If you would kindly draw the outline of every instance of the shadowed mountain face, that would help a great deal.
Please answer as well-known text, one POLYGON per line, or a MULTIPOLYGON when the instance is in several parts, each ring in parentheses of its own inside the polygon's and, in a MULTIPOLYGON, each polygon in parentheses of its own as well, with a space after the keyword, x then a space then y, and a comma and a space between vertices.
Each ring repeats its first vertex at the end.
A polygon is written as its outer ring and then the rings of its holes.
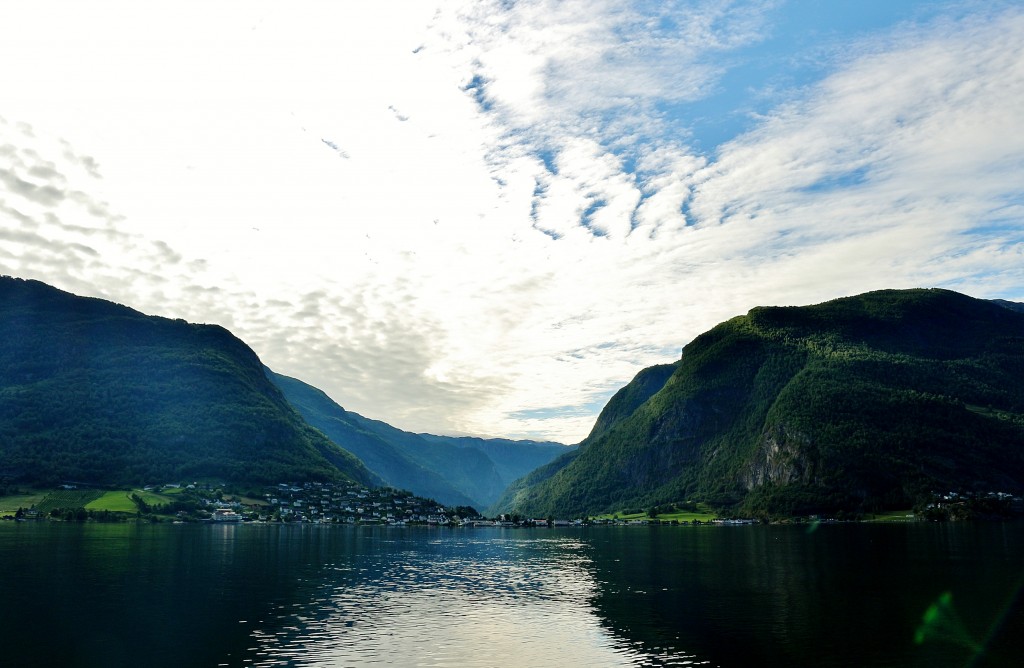
POLYGON ((488 439, 472 437, 453 437, 419 434, 430 446, 420 454, 440 468, 450 461, 464 461, 471 467, 473 462, 480 460, 489 462, 492 473, 485 477, 475 478, 471 476, 464 476, 466 488, 473 489, 474 498, 479 499, 482 508, 488 508, 497 501, 510 484, 534 470, 576 449, 575 446, 567 446, 557 443, 526 440, 488 439))
MULTIPOLYGON (((679 364, 663 387, 642 402, 612 402, 578 452, 534 474, 503 501, 506 508, 529 514, 584 514, 699 499, 751 513, 798 513, 907 507, 931 491, 1024 491, 1024 319, 1020 310, 942 290, 879 291, 810 307, 759 308, 717 326, 687 345, 679 364)), ((642 387, 626 388, 623 396, 647 394, 642 387)))
POLYGON ((320 390, 301 381, 267 370, 268 376, 281 390, 290 402, 308 422, 362 461, 388 485, 409 490, 418 495, 434 499, 447 505, 473 505, 472 499, 454 487, 439 474, 422 466, 389 439, 379 433, 380 429, 360 415, 345 410, 320 390))
POLYGON ((71 295, 39 282, 2 277, 0 281, 0 479, 44 485, 73 481, 101 484, 131 484, 206 479, 248 483, 321 480, 350 480, 371 486, 380 482, 361 462, 305 423, 268 379, 256 354, 224 328, 148 316, 112 302, 71 295))
POLYGON ((322 431, 335 442, 358 457, 389 485, 411 491, 417 495, 432 498, 447 505, 469 505, 481 510, 493 503, 509 483, 570 449, 560 444, 494 439, 459 438, 410 433, 346 410, 320 390, 298 380, 267 370, 267 374, 308 422, 322 431))

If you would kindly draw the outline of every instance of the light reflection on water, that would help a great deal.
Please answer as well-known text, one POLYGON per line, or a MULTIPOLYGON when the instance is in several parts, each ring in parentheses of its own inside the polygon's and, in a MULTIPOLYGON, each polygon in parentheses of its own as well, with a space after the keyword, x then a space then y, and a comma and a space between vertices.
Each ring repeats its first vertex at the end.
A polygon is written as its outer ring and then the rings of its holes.
POLYGON ((171 668, 219 666, 673 666, 863 668, 1020 666, 1024 641, 1024 523, 832 525, 808 534, 802 526, 736 527, 621 527, 520 530, 249 525, 229 526, 9 522, 0 527, 0 666, 23 668, 171 668))
POLYGON ((436 541, 390 532, 367 553, 320 565, 305 604, 280 604, 267 624, 252 631, 251 665, 351 666, 374 665, 428 666, 652 666, 709 665, 693 656, 653 653, 615 635, 603 625, 592 604, 598 588, 587 544, 571 537, 538 538, 534 533, 505 537, 488 528, 479 533, 439 532, 436 541))

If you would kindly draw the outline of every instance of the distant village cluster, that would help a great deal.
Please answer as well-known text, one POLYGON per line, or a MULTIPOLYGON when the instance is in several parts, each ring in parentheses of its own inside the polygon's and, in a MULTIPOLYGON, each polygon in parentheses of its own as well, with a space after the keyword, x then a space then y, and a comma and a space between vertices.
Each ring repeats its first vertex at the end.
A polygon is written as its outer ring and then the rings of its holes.
MULTIPOLYGON (((323 523, 368 524, 366 523, 401 525, 410 523, 433 524, 459 523, 468 519, 432 500, 417 497, 406 491, 388 488, 370 489, 361 487, 326 483, 307 483, 300 485, 282 483, 264 494, 266 506, 249 508, 249 518, 263 521, 286 521, 323 523)), ((461 511, 464 516, 476 512, 468 508, 461 511)), ((244 512, 244 508, 235 508, 235 512, 244 512)))
POLYGON ((301 522, 323 524, 378 524, 398 526, 412 525, 497 526, 536 526, 541 525, 568 526, 575 523, 564 520, 522 518, 518 516, 504 515, 491 519, 483 517, 473 508, 468 506, 446 507, 431 499, 418 497, 407 491, 390 488, 370 489, 355 485, 324 483, 282 483, 265 491, 263 499, 256 503, 236 498, 230 500, 204 499, 210 509, 212 521, 301 522))
MULTIPOLYGON (((474 508, 449 509, 435 501, 414 496, 411 492, 389 488, 369 489, 356 484, 308 483, 282 483, 265 489, 261 498, 224 494, 213 485, 194 483, 183 486, 186 493, 198 502, 196 509, 183 509, 176 512, 175 517, 181 521, 198 519, 219 522, 239 522, 243 521, 348 524, 449 524, 462 523, 477 515, 474 508)), ((165 493, 174 490, 179 485, 166 485, 159 489, 165 493)))

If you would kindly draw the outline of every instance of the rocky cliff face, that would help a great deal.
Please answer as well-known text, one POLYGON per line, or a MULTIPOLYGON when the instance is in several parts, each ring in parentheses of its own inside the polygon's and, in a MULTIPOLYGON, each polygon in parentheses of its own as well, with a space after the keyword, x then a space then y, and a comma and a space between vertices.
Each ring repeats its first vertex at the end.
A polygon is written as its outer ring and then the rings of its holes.
POLYGON ((809 436, 803 433, 789 431, 785 427, 779 426, 766 432, 762 437, 742 477, 743 486, 748 490, 765 485, 788 485, 793 483, 816 484, 819 462, 809 436))

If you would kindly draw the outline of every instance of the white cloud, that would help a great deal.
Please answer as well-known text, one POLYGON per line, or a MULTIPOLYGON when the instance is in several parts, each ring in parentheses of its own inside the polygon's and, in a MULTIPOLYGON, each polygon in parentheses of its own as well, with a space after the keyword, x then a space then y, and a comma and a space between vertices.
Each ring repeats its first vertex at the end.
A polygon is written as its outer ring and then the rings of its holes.
POLYGON ((452 47, 471 54, 475 78, 466 84, 482 87, 474 92, 486 104, 494 107, 519 128, 540 123, 579 125, 592 112, 613 109, 647 111, 657 103, 702 98, 724 69, 715 59, 718 54, 762 39, 763 13, 768 3, 690 2, 638 3, 535 0, 514 3, 492 2, 467 3, 458 17, 459 28, 447 32, 452 47))
MULTIPOLYGON (((904 252, 898 259, 924 267, 965 242, 961 234, 980 227, 1008 201, 1019 197, 1024 141, 1014 129, 1024 95, 1024 60, 1013 46, 1024 33, 1024 15, 1014 12, 980 24, 969 22, 946 26, 925 35, 906 35, 907 46, 864 56, 811 91, 806 99, 772 116, 756 131, 725 146, 716 162, 706 171, 691 206, 703 225, 742 226, 765 249, 832 245, 845 239, 875 240, 873 253, 889 258, 897 248, 904 252), (893 235, 904 240, 893 246, 893 235)), ((1007 229, 1007 243, 1021 243, 1019 221, 1007 229)), ((884 278, 908 278, 905 267, 884 278)))
POLYGON ((228 326, 276 370, 314 383, 350 409, 414 430, 578 439, 589 430, 599 403, 646 365, 674 360, 680 346, 715 323, 760 304, 813 302, 875 288, 939 284, 982 296, 1021 298, 1023 142, 1016 126, 1024 100, 1024 15, 1017 8, 898 30, 853 44, 824 80, 809 86, 710 156, 687 147, 686 122, 663 109, 714 93, 732 51, 756 43, 770 27, 772 3, 584 3, 537 1, 513 3, 298 3, 288 5, 178 3, 143 9, 131 3, 104 11, 62 3, 0 8, 0 23, 21 28, 0 46, 0 59, 26 65, 0 70, 0 88, 11 93, 1 122, 0 270, 125 303, 143 311, 228 326))

